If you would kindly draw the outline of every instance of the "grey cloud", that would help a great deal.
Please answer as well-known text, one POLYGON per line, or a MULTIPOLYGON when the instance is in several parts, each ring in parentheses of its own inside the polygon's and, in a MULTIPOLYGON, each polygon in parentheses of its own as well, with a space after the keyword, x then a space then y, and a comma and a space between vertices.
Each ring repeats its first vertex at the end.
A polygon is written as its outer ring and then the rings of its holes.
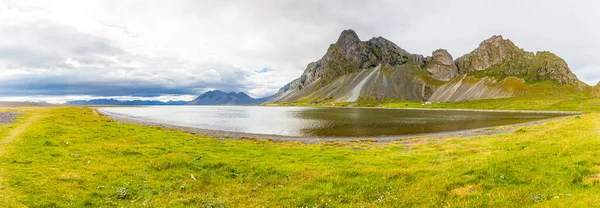
MULTIPOLYGON (((500 2, 473 0, 443 1, 381 0, 370 1, 314 0, 299 1, 285 0, 235 0, 229 1, 207 0, 200 1, 182 0, 169 2, 134 1, 135 7, 128 7, 118 1, 107 1, 108 8, 98 8, 103 15, 97 23, 113 30, 120 31, 135 40, 147 38, 154 44, 176 51, 185 50, 182 54, 149 51, 139 52, 136 47, 97 34, 81 32, 80 28, 68 26, 50 18, 39 17, 40 21, 7 20, 18 23, 0 26, 0 66, 0 71, 17 69, 31 72, 26 75, 0 78, 0 95, 50 95, 85 94, 102 96, 141 95, 195 94, 208 89, 254 92, 257 97, 276 92, 279 87, 300 75, 308 63, 322 57, 330 44, 334 42, 343 29, 353 28, 363 40, 382 35, 410 52, 428 55, 437 48, 446 48, 456 58, 476 48, 479 42, 495 34, 501 34, 512 40, 519 46, 530 51, 549 50, 564 58, 579 78, 589 83, 600 81, 600 61, 595 55, 600 48, 600 32, 595 25, 600 13, 594 11, 599 5, 594 1, 581 1, 576 4, 566 4, 562 1, 534 0, 530 1, 508 0, 500 2), (266 67, 274 71, 256 73, 266 67), (153 38, 164 41, 155 43, 153 38)), ((18 12, 34 13, 38 10, 16 5, 18 12)))
POLYGON ((94 79, 86 78, 70 75, 37 75, 35 76, 28 76, 10 79, 0 83, 0 94, 6 96, 17 96, 48 95, 82 95, 105 96, 127 96, 150 97, 173 94, 178 95, 195 94, 194 88, 205 88, 201 84, 193 86, 167 87, 163 85, 157 85, 143 80, 127 79, 94 79))
POLYGON ((32 22, 34 23, 24 22, 7 27, 0 28, 0 35, 7 41, 0 43, 0 60, 7 62, 11 68, 61 68, 69 65, 64 63, 70 58, 77 60, 82 60, 84 64, 91 63, 99 63, 99 60, 107 60, 102 56, 118 56, 124 54, 124 50, 110 43, 109 40, 82 33, 73 28, 46 21, 32 22))

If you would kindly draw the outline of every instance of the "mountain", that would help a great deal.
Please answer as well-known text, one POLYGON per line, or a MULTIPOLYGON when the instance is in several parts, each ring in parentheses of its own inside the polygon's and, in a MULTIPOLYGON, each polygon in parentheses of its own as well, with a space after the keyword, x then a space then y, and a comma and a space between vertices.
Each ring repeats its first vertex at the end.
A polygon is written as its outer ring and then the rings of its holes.
POLYGON ((95 99, 91 100, 81 100, 69 101, 65 104, 76 105, 183 105, 187 103, 187 101, 169 101, 165 102, 153 100, 135 100, 121 101, 114 99, 95 99))
POLYGON ((550 81, 558 84, 575 85, 580 83, 576 76, 572 73, 563 59, 549 52, 531 53, 519 48, 509 40, 497 35, 484 41, 472 52, 454 60, 446 50, 440 49, 433 51, 431 56, 424 57, 423 55, 409 53, 392 42, 382 37, 373 38, 362 42, 353 30, 344 30, 334 44, 330 45, 325 55, 319 60, 309 64, 301 76, 282 87, 267 103, 296 102, 322 103, 327 102, 355 102, 362 99, 416 101, 453 102, 466 100, 510 97, 524 92, 527 83, 542 81, 550 81))
POLYGON ((233 92, 227 93, 220 91, 216 90, 214 91, 209 91, 202 94, 195 99, 187 103, 187 105, 255 105, 262 104, 272 97, 260 98, 256 99, 242 92, 237 93, 233 92))
POLYGON ((552 80, 562 84, 574 84, 580 82, 577 78, 571 71, 565 61, 551 52, 543 51, 535 53, 528 52, 515 46, 510 40, 506 40, 501 36, 495 36, 482 42, 477 49, 472 52, 456 59, 456 63, 462 74, 473 74, 477 76, 489 76, 501 79, 510 76, 515 76, 531 82, 546 80, 552 80))

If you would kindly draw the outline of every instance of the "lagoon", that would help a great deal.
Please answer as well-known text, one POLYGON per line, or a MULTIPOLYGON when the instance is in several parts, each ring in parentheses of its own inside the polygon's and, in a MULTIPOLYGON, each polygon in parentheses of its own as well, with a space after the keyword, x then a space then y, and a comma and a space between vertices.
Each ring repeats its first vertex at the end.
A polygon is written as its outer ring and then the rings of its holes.
POLYGON ((233 106, 144 106, 142 107, 104 107, 98 109, 104 112, 115 115, 130 118, 172 125, 212 130, 267 135, 274 135, 298 137, 373 137, 411 135, 417 134, 447 132, 523 123, 563 116, 563 114, 523 112, 499 112, 447 110, 395 109, 361 108, 300 107, 233 106))

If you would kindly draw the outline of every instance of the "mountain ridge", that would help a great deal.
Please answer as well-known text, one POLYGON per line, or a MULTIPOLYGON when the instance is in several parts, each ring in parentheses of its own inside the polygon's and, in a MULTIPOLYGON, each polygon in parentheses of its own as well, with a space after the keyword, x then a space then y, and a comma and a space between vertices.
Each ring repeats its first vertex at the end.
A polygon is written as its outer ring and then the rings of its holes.
POLYGON ((187 103, 187 101, 169 101, 165 102, 156 100, 127 100, 123 101, 114 99, 93 99, 91 100, 78 100, 70 101, 66 102, 66 104, 71 105, 183 105, 187 103))
POLYGON ((572 72, 564 60, 550 52, 528 52, 518 47, 510 40, 497 35, 483 41, 473 51, 455 59, 443 48, 433 51, 431 56, 412 54, 390 41, 382 37, 375 37, 363 42, 353 30, 343 30, 335 44, 331 44, 322 58, 309 64, 300 77, 283 86, 267 103, 296 102, 322 103, 327 102, 356 102, 354 98, 379 100, 386 99, 413 101, 455 102, 467 100, 509 97, 522 93, 526 84, 547 80, 561 84, 575 85, 581 83, 572 72))

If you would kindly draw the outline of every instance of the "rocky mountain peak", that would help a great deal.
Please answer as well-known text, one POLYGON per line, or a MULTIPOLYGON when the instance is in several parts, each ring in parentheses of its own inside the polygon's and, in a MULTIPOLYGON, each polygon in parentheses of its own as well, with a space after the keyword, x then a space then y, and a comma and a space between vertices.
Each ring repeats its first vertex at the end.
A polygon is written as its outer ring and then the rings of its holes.
POLYGON ((501 64, 508 61, 511 62, 519 63, 527 61, 533 58, 533 53, 526 52, 515 45, 512 41, 505 39, 500 35, 495 35, 490 38, 481 42, 478 47, 472 52, 456 59, 456 63, 461 73, 464 74, 488 69, 494 65, 501 64))
POLYGON ((351 29, 347 29, 347 30, 342 31, 336 43, 336 44, 341 45, 356 44, 361 42, 360 38, 358 36, 355 31, 351 29))
POLYGON ((509 49, 520 49, 509 39, 504 39, 502 35, 494 35, 492 37, 481 42, 478 49, 494 49, 498 50, 509 49))
POLYGON ((495 35, 488 39, 483 41, 474 51, 461 57, 457 58, 455 62, 459 69, 459 74, 464 74, 480 76, 489 76, 501 79, 511 76, 522 78, 529 82, 533 82, 547 80, 551 80, 561 84, 573 84, 578 83, 577 77, 573 74, 564 60, 552 53, 548 52, 540 52, 534 53, 526 51, 518 47, 511 41, 499 35, 495 35))
POLYGON ((502 35, 493 35, 493 36, 483 41, 482 42, 480 45, 482 44, 499 43, 509 41, 510 43, 510 40, 506 39, 504 39, 502 35))
MULTIPOLYGON (((556 55, 546 52, 531 53, 519 48, 511 41, 500 35, 495 35, 483 41, 473 51, 454 60, 448 51, 444 49, 435 50, 428 58, 418 54, 411 54, 394 43, 382 37, 375 37, 363 42, 353 30, 343 30, 336 42, 330 46, 322 58, 309 64, 301 76, 282 87, 269 102, 290 102, 301 100, 316 102, 328 102, 337 101, 352 102, 358 98, 391 99, 421 101, 430 99, 438 89, 444 86, 457 86, 444 88, 453 92, 449 93, 456 96, 449 100, 458 101, 469 99, 493 98, 500 96, 511 96, 516 85, 509 85, 519 79, 518 86, 531 82, 551 80, 561 84, 570 84, 579 82, 566 63, 556 55), (471 93, 468 97, 460 93, 471 93)), ((442 91, 437 95, 448 95, 442 91)))
POLYGON ((486 49, 494 49, 498 50, 507 49, 520 49, 509 39, 504 39, 502 35, 493 35, 492 37, 483 41, 479 44, 479 48, 483 50, 486 49))
POLYGON ((364 69, 372 68, 380 64, 387 65, 402 65, 409 61, 411 54, 402 49, 392 42, 382 37, 373 38, 367 41, 361 41, 353 30, 344 30, 335 44, 331 44, 327 52, 322 59, 316 62, 316 64, 310 65, 304 73, 305 77, 300 79, 300 84, 309 83, 316 80, 320 80, 324 82, 328 82, 342 75, 350 73, 358 72, 364 69))
POLYGON ((452 57, 447 50, 443 49, 437 49, 432 53, 432 57, 427 57, 426 63, 426 70, 431 73, 432 77, 435 79, 443 81, 447 81, 457 76, 459 71, 452 57))
POLYGON ((445 49, 438 49, 434 51, 433 50, 432 55, 433 59, 443 62, 443 64, 448 65, 453 64, 453 59, 450 53, 445 49))

